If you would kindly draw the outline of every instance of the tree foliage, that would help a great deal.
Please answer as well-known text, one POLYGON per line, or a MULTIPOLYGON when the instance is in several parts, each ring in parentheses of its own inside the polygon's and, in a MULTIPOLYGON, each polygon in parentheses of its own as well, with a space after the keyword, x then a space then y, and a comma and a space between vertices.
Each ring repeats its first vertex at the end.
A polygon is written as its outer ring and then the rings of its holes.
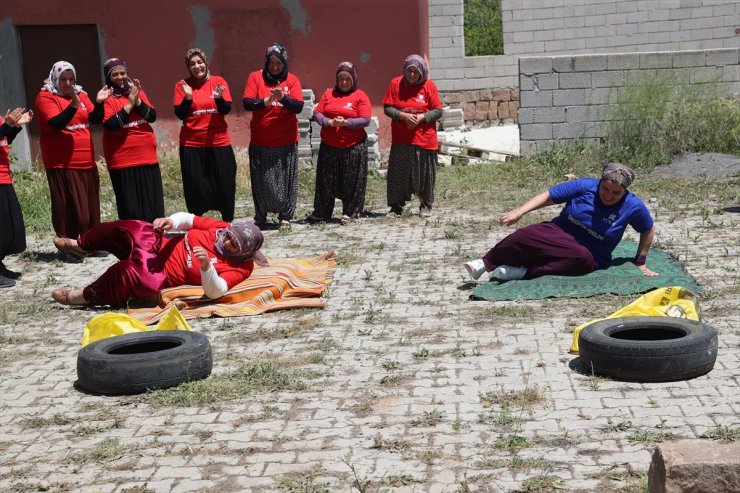
POLYGON ((500 55, 504 54, 501 0, 464 0, 464 22, 465 56, 500 55))

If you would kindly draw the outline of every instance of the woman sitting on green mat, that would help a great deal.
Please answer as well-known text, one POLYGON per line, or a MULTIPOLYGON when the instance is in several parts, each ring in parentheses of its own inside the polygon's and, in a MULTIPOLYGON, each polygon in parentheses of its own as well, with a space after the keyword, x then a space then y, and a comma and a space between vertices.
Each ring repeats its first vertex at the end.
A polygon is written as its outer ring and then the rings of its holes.
POLYGON ((527 226, 509 235, 487 252, 483 258, 470 261, 463 265, 475 281, 485 272, 491 272, 491 279, 503 280, 531 279, 547 275, 561 275, 574 276, 587 274, 595 270, 609 267, 612 261, 611 254, 621 239, 628 225, 640 233, 639 245, 634 262, 646 277, 659 275, 646 266, 646 258, 654 237, 654 221, 642 200, 627 189, 634 179, 635 173, 631 168, 619 163, 609 163, 603 169, 601 179, 591 178, 582 178, 556 185, 531 199, 521 206, 505 213, 500 220, 501 225, 513 225, 527 213, 555 203, 566 203, 560 214, 551 221, 527 226))

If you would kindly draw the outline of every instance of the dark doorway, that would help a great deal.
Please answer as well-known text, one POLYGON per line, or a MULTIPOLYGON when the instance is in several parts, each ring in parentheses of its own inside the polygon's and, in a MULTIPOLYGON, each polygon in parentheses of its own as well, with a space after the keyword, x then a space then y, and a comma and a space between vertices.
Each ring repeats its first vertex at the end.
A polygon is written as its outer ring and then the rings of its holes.
MULTIPOLYGON (((34 108, 35 99, 53 64, 58 61, 63 60, 70 62, 75 68, 77 76, 77 83, 83 87, 93 101, 103 82, 101 66, 101 59, 97 24, 77 25, 17 26, 20 40, 23 76, 27 108, 34 108)), ((35 119, 29 128, 32 160, 40 160, 38 136, 38 124, 35 119)), ((97 155, 102 154, 101 131, 99 127, 91 127, 97 155)))

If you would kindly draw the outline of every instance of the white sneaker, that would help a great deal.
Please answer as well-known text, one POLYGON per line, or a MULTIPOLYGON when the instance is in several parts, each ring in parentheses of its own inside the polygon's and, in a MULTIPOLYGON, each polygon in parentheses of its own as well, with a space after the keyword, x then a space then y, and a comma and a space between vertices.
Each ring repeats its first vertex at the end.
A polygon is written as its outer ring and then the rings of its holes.
POLYGON ((486 271, 485 265, 482 259, 477 259, 465 263, 464 265, 467 271, 474 280, 480 279, 480 276, 486 271))
POLYGON ((527 268, 523 267, 519 267, 506 265, 501 265, 492 272, 490 277, 496 279, 503 281, 516 280, 520 280, 524 278, 527 272, 527 268))

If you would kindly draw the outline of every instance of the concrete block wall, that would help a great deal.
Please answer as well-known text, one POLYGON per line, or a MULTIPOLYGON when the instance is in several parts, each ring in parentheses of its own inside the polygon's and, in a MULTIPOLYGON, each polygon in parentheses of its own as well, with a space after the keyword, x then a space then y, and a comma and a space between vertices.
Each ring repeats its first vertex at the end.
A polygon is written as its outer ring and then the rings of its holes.
MULTIPOLYGON (((674 51, 734 48, 740 45, 740 1, 724 0, 502 0, 504 55, 473 57, 466 57, 464 46, 464 15, 463 0, 429 0, 429 42, 430 76, 438 86, 444 101, 446 93, 454 93, 445 104, 466 110, 466 121, 474 120, 471 115, 482 115, 482 109, 470 111, 470 102, 483 101, 478 91, 488 89, 507 89, 511 91, 519 89, 519 57, 524 56, 674 51)), ((562 83, 577 87, 587 82, 574 73, 569 81, 567 76, 562 83)), ((546 85, 548 81, 541 79, 538 83, 546 85)), ((516 120, 516 113, 510 120, 516 120)))
POLYGON ((519 65, 520 106, 519 110, 520 150, 522 156, 545 150, 557 142, 579 139, 599 141, 605 136, 605 126, 611 105, 615 103, 621 88, 630 80, 638 80, 648 77, 672 81, 677 84, 712 84, 722 93, 740 97, 740 48, 687 51, 535 57, 520 57, 519 65))

